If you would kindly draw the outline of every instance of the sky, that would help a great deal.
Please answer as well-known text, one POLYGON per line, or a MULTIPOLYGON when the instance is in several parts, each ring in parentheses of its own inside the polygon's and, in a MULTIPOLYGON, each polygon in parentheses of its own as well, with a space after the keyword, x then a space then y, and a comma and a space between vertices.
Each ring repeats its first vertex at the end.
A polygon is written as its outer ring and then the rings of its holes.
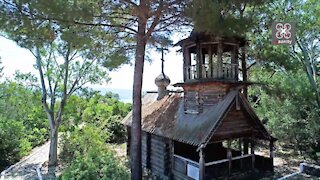
MULTIPOLYGON (((28 50, 21 48, 13 41, 0 37, 0 55, 2 63, 2 66, 4 66, 4 77, 11 77, 18 70, 24 73, 31 72, 37 75, 37 72, 34 68, 35 60, 32 54, 28 50)), ((111 82, 109 84, 97 85, 89 85, 90 87, 95 88, 122 89, 120 90, 132 90, 133 82, 133 77, 134 67, 130 65, 123 65, 118 69, 108 73, 111 78, 111 82)), ((183 78, 182 72, 183 68, 182 53, 177 53, 178 47, 169 48, 169 52, 165 53, 164 57, 165 61, 164 69, 165 73, 171 80, 171 84, 182 82, 183 78)), ((143 91, 156 90, 157 88, 154 83, 154 79, 161 73, 161 56, 160 52, 156 52, 152 51, 150 55, 152 62, 145 61, 143 80, 143 91)), ((184 35, 174 37, 174 43, 185 37, 184 35)))

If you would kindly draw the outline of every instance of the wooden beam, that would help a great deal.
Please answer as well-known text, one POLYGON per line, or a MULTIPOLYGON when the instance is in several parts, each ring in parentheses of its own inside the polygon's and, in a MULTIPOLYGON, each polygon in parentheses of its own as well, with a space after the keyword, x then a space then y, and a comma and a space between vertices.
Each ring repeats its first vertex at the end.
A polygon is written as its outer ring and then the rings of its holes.
POLYGON ((199 153, 199 180, 204 180, 205 178, 205 159, 204 148, 201 147, 199 153))

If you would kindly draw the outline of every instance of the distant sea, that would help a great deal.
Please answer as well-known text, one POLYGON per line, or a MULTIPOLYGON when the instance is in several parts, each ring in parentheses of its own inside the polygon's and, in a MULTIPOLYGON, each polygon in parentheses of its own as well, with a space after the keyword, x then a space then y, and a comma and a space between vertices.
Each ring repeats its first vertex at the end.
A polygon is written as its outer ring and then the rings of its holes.
POLYGON ((115 93, 119 95, 120 101, 127 103, 132 103, 132 90, 128 89, 119 89, 109 88, 99 87, 95 87, 92 89, 99 91, 103 94, 105 94, 107 92, 111 92, 115 93))

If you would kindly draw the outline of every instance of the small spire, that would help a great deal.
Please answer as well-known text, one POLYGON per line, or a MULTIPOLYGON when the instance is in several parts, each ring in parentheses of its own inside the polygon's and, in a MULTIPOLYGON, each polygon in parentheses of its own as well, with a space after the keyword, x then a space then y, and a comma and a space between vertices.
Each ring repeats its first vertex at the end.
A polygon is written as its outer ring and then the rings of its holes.
POLYGON ((155 84, 157 85, 158 89, 158 98, 156 99, 160 100, 161 99, 168 94, 167 86, 170 84, 170 80, 168 76, 165 75, 164 70, 164 50, 168 50, 161 47, 161 51, 162 55, 161 59, 162 63, 161 70, 161 74, 157 76, 155 80, 155 84))

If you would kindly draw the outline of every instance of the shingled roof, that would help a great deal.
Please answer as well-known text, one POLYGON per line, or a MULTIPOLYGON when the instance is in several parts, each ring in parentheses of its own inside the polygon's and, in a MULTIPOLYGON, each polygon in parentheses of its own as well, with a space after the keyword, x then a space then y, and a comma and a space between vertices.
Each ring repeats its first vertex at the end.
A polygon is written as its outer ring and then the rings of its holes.
MULTIPOLYGON (((224 98, 216 104, 210 107, 204 108, 200 114, 186 114, 184 110, 183 99, 183 93, 172 93, 157 101, 157 93, 149 93, 144 96, 142 108, 142 130, 154 134, 188 144, 198 146, 202 144, 207 144, 210 140, 220 123, 230 111, 231 107, 235 105, 237 96, 240 102, 250 116, 255 127, 259 127, 257 136, 263 139, 270 139, 272 138, 250 106, 246 99, 237 91, 230 91, 224 98)), ((132 118, 132 114, 131 112, 121 121, 126 125, 131 126, 132 118)))

